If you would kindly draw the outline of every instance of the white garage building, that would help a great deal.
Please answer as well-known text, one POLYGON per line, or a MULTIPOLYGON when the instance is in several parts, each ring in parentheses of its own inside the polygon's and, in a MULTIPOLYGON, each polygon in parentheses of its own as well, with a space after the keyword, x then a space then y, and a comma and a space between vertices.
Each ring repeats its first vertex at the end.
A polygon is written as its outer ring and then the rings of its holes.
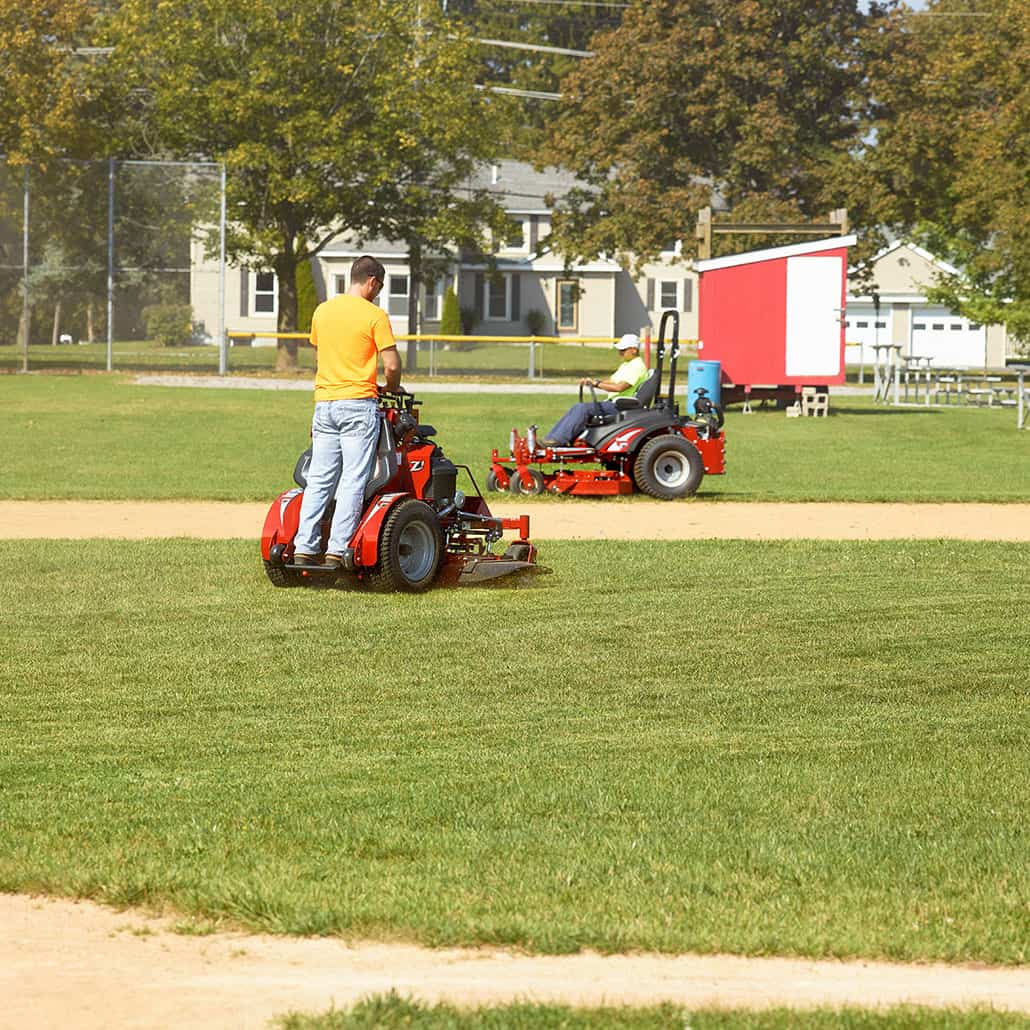
POLYGON ((872 291, 850 279, 845 314, 846 362, 853 365, 875 363, 875 344, 895 344, 901 358, 926 358, 932 368, 1002 368, 1009 353, 1009 342, 1003 325, 987 326, 972 322, 942 307, 929 304, 925 293, 940 273, 955 274, 954 268, 915 244, 899 241, 872 258, 875 288, 879 302, 878 312, 872 291))

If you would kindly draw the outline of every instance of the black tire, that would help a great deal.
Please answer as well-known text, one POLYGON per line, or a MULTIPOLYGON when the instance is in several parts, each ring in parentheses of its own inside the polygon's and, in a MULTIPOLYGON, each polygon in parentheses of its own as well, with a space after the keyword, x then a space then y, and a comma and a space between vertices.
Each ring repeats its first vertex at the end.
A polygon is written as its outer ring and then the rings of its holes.
POLYGON ((641 491, 659 499, 671 500, 693 495, 699 487, 704 475, 703 461, 697 449, 685 438, 668 434, 663 434, 646 442, 639 452, 634 462, 633 475, 638 487, 641 491))
POLYGON ((518 561, 528 561, 531 553, 531 545, 527 543, 513 542, 506 550, 503 555, 503 558, 518 561))
POLYGON ((527 495, 537 495, 544 492, 545 487, 543 474, 535 469, 531 469, 527 470, 533 482, 532 487, 528 489, 522 484, 519 472, 517 469, 512 473, 509 486, 509 491, 514 494, 522 496, 527 495))
POLYGON ((442 531, 436 513, 427 503, 414 499, 407 499, 397 504, 387 515, 380 534, 377 564, 368 577, 373 589, 384 591, 420 592, 428 589, 436 577, 443 556, 444 544, 442 531))
POLYGON ((491 469, 486 476, 485 487, 488 492, 499 492, 501 489, 495 472, 491 469))
POLYGON ((302 577, 297 573, 291 570, 286 569, 279 565, 274 564, 268 561, 263 562, 266 574, 274 586, 282 588, 288 588, 300 586, 302 582, 302 577))

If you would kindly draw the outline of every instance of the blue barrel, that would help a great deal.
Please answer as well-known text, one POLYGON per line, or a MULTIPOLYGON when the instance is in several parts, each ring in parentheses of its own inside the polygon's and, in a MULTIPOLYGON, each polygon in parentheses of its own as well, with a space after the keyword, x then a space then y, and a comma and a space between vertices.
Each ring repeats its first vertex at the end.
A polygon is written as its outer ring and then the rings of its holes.
POLYGON ((702 389, 707 391, 705 396, 716 404, 721 404, 721 365, 720 361, 692 360, 688 366, 688 381, 687 408, 688 414, 696 414, 695 403, 698 397, 697 390, 702 389))

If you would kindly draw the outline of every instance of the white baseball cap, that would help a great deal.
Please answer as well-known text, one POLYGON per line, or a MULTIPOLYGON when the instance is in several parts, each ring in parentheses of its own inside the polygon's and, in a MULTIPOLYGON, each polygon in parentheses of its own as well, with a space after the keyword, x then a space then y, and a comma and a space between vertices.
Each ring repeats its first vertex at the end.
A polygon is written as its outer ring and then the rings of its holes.
POLYGON ((630 348, 635 348, 639 349, 641 346, 641 342, 638 336, 632 333, 626 333, 614 344, 614 348, 620 351, 630 348))

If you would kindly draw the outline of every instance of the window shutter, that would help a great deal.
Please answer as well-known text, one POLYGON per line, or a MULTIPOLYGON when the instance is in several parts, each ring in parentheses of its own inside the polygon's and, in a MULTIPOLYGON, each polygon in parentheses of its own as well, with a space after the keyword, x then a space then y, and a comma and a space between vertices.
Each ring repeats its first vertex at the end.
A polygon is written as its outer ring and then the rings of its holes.
POLYGON ((484 317, 484 302, 485 278, 483 273, 475 273, 475 305, 476 316, 478 321, 483 321, 484 317))
POLYGON ((655 280, 649 277, 646 281, 646 309, 649 311, 655 311, 655 280))
POLYGON ((243 267, 240 271, 240 317, 248 317, 249 301, 249 270, 243 267))
POLYGON ((682 311, 687 312, 692 311, 693 290, 693 279, 684 279, 682 284, 683 288, 682 305, 682 311))
POLYGON ((529 243, 529 248, 531 253, 536 253, 539 240, 539 215, 530 215, 529 243))
POLYGON ((521 321, 520 304, 520 275, 514 272, 511 276, 511 321, 516 322, 521 321))

